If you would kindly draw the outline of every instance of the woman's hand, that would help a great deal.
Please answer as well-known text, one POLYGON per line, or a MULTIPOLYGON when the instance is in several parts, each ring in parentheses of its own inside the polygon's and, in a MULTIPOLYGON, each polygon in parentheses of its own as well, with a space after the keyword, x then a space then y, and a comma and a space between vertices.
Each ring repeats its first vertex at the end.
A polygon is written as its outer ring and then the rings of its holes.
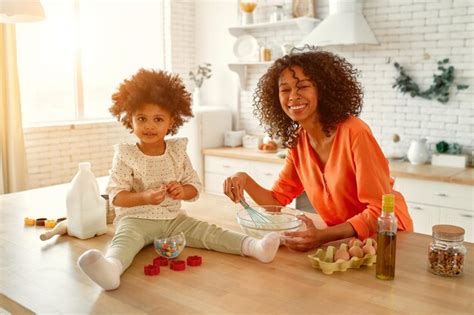
POLYGON ((161 203, 165 198, 166 194, 166 190, 161 187, 159 189, 153 188, 155 189, 149 189, 147 190, 142 192, 142 195, 143 199, 147 205, 157 205, 161 203))
POLYGON ((176 200, 180 200, 184 199, 185 195, 184 187, 180 183, 176 181, 171 181, 173 182, 169 182, 166 186, 166 190, 172 199, 176 200))
POLYGON ((284 245, 293 250, 300 251, 308 251, 314 249, 318 247, 324 243, 322 239, 322 231, 317 229, 311 219, 307 217, 303 214, 296 217, 299 219, 306 225, 306 230, 303 231, 287 232, 284 233, 284 245))
POLYGON ((242 172, 239 172, 229 177, 224 181, 224 185, 223 190, 224 194, 228 196, 231 200, 237 203, 238 202, 240 202, 241 198, 242 200, 244 195, 244 191, 247 181, 247 174, 242 172))

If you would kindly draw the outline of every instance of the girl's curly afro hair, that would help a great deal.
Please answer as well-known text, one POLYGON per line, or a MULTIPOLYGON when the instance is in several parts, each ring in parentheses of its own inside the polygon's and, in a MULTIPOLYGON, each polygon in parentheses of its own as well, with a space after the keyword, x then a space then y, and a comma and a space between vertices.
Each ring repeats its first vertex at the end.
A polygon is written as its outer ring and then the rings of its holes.
POLYGON ((141 69, 129 79, 125 79, 120 85, 117 92, 112 95, 113 104, 108 110, 126 127, 132 130, 132 114, 143 105, 150 104, 156 104, 165 110, 169 111, 174 121, 173 125, 167 133, 171 135, 176 134, 179 128, 186 121, 193 116, 191 105, 191 95, 186 89, 182 81, 178 75, 174 75, 165 71, 158 71, 141 69))
POLYGON ((291 53, 276 60, 273 64, 260 79, 253 97, 254 107, 253 112, 269 135, 279 137, 284 145, 291 148, 296 145, 300 125, 287 116, 280 105, 279 96, 279 79, 283 70, 296 66, 300 66, 305 74, 312 80, 318 91, 317 109, 320 122, 325 133, 329 136, 339 123, 351 116, 358 116, 362 109, 363 92, 360 84, 357 80, 358 72, 351 64, 344 59, 332 53, 319 50, 313 47, 306 47, 301 50, 293 49, 291 53))

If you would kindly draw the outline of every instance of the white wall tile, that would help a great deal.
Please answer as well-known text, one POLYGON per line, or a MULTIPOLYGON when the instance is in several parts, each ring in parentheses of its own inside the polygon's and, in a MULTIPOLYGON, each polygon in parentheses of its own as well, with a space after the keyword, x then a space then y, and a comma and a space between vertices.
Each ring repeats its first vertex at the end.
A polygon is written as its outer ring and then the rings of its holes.
MULTIPOLYGON (((463 146, 463 151, 470 154, 474 148, 474 137, 472 133, 474 124, 473 110, 474 88, 474 1, 458 0, 364 0, 364 15, 380 43, 379 47, 365 45, 326 47, 326 49, 344 57, 362 71, 360 79, 364 89, 364 108, 361 116, 370 126, 381 145, 387 145, 395 131, 401 136, 403 146, 407 148, 412 139, 427 137, 431 147, 438 141, 457 142, 463 146), (442 104, 434 100, 425 100, 404 95, 391 87, 397 74, 392 62, 399 62, 424 90, 431 85, 433 75, 436 71, 438 59, 450 58, 450 64, 456 68, 456 83, 470 85, 469 89, 460 91, 452 90, 448 104, 442 104)), ((241 92, 241 125, 246 127, 248 133, 263 134, 263 129, 254 121, 247 121, 253 116, 251 103, 253 91, 265 68, 257 67, 250 67, 247 84, 249 91, 241 92)), ((318 18, 324 19, 328 13, 328 1, 317 1, 318 18)), ((263 31, 257 34, 262 37, 273 36, 275 40, 286 40, 278 34, 263 31)), ((294 37, 298 35, 293 31, 294 37)))

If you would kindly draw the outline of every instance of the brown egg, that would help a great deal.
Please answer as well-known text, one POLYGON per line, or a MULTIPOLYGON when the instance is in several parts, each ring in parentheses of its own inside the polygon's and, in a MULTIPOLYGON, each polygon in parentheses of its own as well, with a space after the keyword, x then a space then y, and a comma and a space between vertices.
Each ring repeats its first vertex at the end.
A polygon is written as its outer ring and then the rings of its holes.
POLYGON ((364 253, 370 255, 374 255, 376 254, 376 250, 375 250, 374 246, 371 245, 367 243, 367 244, 363 246, 363 249, 362 247, 364 253))
POLYGON ((349 253, 351 257, 355 257, 362 258, 364 255, 364 253, 361 247, 354 245, 349 249, 349 253))
POLYGON ((362 247, 362 243, 359 239, 355 238, 354 238, 350 240, 349 243, 349 248, 352 248, 354 246, 362 247))
POLYGON ((368 244, 373 246, 376 251, 377 249, 377 243, 374 239, 370 238, 366 238, 363 243, 363 245, 364 245, 368 244))
POLYGON ((350 259, 350 257, 349 253, 347 249, 347 244, 341 244, 340 248, 337 250, 334 256, 334 261, 341 259, 346 261, 350 259))

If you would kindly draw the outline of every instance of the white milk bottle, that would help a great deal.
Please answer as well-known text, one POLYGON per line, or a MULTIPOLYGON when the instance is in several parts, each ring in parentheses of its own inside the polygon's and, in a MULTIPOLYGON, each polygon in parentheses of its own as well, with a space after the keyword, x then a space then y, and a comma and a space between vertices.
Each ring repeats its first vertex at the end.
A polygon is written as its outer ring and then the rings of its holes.
POLYGON ((96 179, 91 170, 91 165, 89 162, 79 163, 79 171, 72 180, 66 197, 67 215, 67 226, 68 234, 76 237, 80 239, 85 239, 106 233, 107 229, 106 222, 106 201, 101 197, 96 179))

